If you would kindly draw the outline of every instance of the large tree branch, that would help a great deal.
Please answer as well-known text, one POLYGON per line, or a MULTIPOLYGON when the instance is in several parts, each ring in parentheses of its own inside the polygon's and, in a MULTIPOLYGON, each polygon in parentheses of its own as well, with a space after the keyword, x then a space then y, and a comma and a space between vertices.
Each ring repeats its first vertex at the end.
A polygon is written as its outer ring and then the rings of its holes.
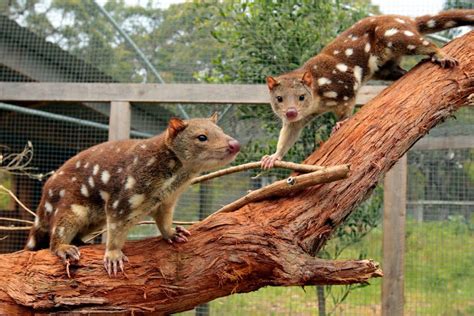
POLYGON ((126 278, 109 279, 102 267, 103 245, 81 247, 82 258, 78 266, 71 268, 72 279, 68 278, 60 261, 47 250, 36 252, 19 252, 0 256, 0 315, 43 309, 49 311, 98 309, 102 311, 132 310, 171 313, 190 309, 201 303, 233 293, 252 291, 267 285, 346 284, 356 282, 366 282, 369 278, 382 275, 377 265, 368 260, 339 262, 316 259, 309 256, 318 252, 328 239, 331 233, 372 190, 383 175, 417 140, 459 108, 471 102, 474 91, 474 31, 449 44, 444 51, 460 61, 459 67, 445 70, 429 62, 422 63, 364 107, 324 144, 305 161, 309 164, 331 166, 345 164, 351 164, 350 176, 340 181, 317 185, 289 196, 247 204, 234 212, 219 213, 191 227, 192 236, 187 244, 171 245, 157 238, 127 243, 124 250, 130 260, 126 278))

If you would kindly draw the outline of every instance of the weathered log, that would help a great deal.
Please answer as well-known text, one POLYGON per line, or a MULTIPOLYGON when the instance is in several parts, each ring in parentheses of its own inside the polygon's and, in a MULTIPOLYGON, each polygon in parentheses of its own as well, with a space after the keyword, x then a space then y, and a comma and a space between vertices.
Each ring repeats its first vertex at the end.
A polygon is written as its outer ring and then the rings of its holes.
POLYGON ((0 256, 0 314, 25 313, 40 309, 47 311, 124 311, 170 313, 188 310, 201 303, 234 293, 249 292, 268 285, 277 286, 326 284, 344 284, 367 281, 370 277, 382 275, 376 264, 370 260, 352 261, 326 261, 312 257, 325 244, 331 233, 372 190, 383 175, 416 141, 462 106, 473 102, 474 90, 474 31, 448 44, 444 51, 459 60, 460 66, 453 69, 443 69, 429 62, 424 62, 384 91, 365 106, 312 155, 307 159, 306 163, 327 166, 351 164, 351 175, 345 180, 315 186, 290 196, 248 204, 234 212, 218 214, 191 227, 192 236, 187 244, 171 245, 157 238, 127 243, 124 250, 131 262, 127 266, 127 277, 109 278, 102 267, 103 245, 81 247, 82 258, 78 266, 71 267, 72 279, 68 278, 60 261, 46 250, 37 252, 24 251, 0 256))

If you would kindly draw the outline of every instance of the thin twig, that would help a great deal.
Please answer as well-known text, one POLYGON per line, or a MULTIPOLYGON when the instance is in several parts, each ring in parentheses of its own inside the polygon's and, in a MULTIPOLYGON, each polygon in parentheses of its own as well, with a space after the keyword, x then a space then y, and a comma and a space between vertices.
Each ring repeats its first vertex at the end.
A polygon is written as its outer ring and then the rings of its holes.
POLYGON ((19 219, 14 218, 0 217, 0 220, 16 222, 25 223, 32 225, 33 223, 32 221, 19 219))
MULTIPOLYGON (((216 177, 252 169, 257 169, 261 168, 261 161, 251 162, 236 166, 231 167, 207 174, 196 178, 191 181, 191 184, 194 184, 209 180, 216 177)), ((323 170, 327 167, 313 165, 299 164, 291 162, 281 161, 276 161, 274 165, 275 168, 280 168, 293 170, 297 172, 304 173, 312 172, 320 170, 323 170)))
POLYGON ((2 185, 0 185, 0 190, 2 190, 8 193, 22 208, 35 217, 36 217, 36 214, 27 207, 17 198, 13 192, 2 185))
POLYGON ((31 228, 31 226, 25 226, 21 227, 15 226, 0 226, 0 231, 17 231, 30 230, 31 228))
POLYGON ((327 167, 326 169, 292 177, 290 177, 285 180, 281 180, 254 191, 252 191, 243 197, 229 204, 228 204, 209 216, 210 217, 218 213, 225 212, 231 212, 249 203, 265 199, 271 197, 284 196, 317 184, 326 183, 336 181, 347 177, 350 169, 350 165, 339 165, 337 166, 327 167))

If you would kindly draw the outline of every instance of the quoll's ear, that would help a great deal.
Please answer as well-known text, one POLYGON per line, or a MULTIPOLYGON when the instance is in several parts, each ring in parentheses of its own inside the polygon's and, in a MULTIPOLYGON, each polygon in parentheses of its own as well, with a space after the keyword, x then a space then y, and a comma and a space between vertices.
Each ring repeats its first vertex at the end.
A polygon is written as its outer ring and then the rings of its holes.
POLYGON ((216 124, 218 120, 218 112, 214 112, 209 118, 210 120, 216 124))
POLYGON ((311 87, 313 82, 313 78, 311 72, 307 71, 306 71, 303 76, 301 80, 302 80, 303 83, 309 87, 311 87))
POLYGON ((270 76, 269 75, 266 79, 267 85, 270 90, 272 90, 279 84, 276 79, 270 76))
POLYGON ((169 122, 167 131, 168 135, 168 138, 172 138, 176 137, 177 134, 182 131, 187 127, 187 123, 184 121, 178 118, 172 117, 169 122))

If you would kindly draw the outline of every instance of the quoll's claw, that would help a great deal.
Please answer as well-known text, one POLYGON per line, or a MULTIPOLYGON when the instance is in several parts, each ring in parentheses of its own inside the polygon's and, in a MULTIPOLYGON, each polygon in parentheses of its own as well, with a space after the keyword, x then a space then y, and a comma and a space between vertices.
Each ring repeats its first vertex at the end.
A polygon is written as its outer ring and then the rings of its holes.
POLYGON ((432 61, 438 64, 443 68, 452 68, 459 65, 457 64, 459 64, 457 60, 448 56, 442 57, 433 56, 432 59, 432 61))
POLYGON ((192 235, 190 233, 190 232, 181 226, 177 226, 175 231, 175 235, 173 237, 173 241, 180 243, 183 243, 188 241, 187 235, 188 236, 192 235))
POLYGON ((71 263, 78 262, 80 258, 80 252, 78 248, 78 247, 71 245, 60 245, 55 252, 57 256, 58 256, 66 263, 70 262, 71 263))
POLYGON ((268 169, 272 168, 274 166, 275 162, 281 160, 281 159, 282 158, 275 154, 271 155, 265 155, 261 160, 261 168, 265 170, 268 169))
POLYGON ((331 135, 335 133, 338 130, 346 123, 348 119, 343 119, 345 120, 339 121, 337 122, 332 129, 331 135))
POLYGON ((115 278, 117 276, 118 268, 124 274, 125 274, 124 269, 124 262, 128 262, 129 261, 127 257, 125 256, 121 250, 113 250, 109 251, 106 251, 103 261, 104 261, 104 267, 110 277, 112 277, 112 271, 115 278))

